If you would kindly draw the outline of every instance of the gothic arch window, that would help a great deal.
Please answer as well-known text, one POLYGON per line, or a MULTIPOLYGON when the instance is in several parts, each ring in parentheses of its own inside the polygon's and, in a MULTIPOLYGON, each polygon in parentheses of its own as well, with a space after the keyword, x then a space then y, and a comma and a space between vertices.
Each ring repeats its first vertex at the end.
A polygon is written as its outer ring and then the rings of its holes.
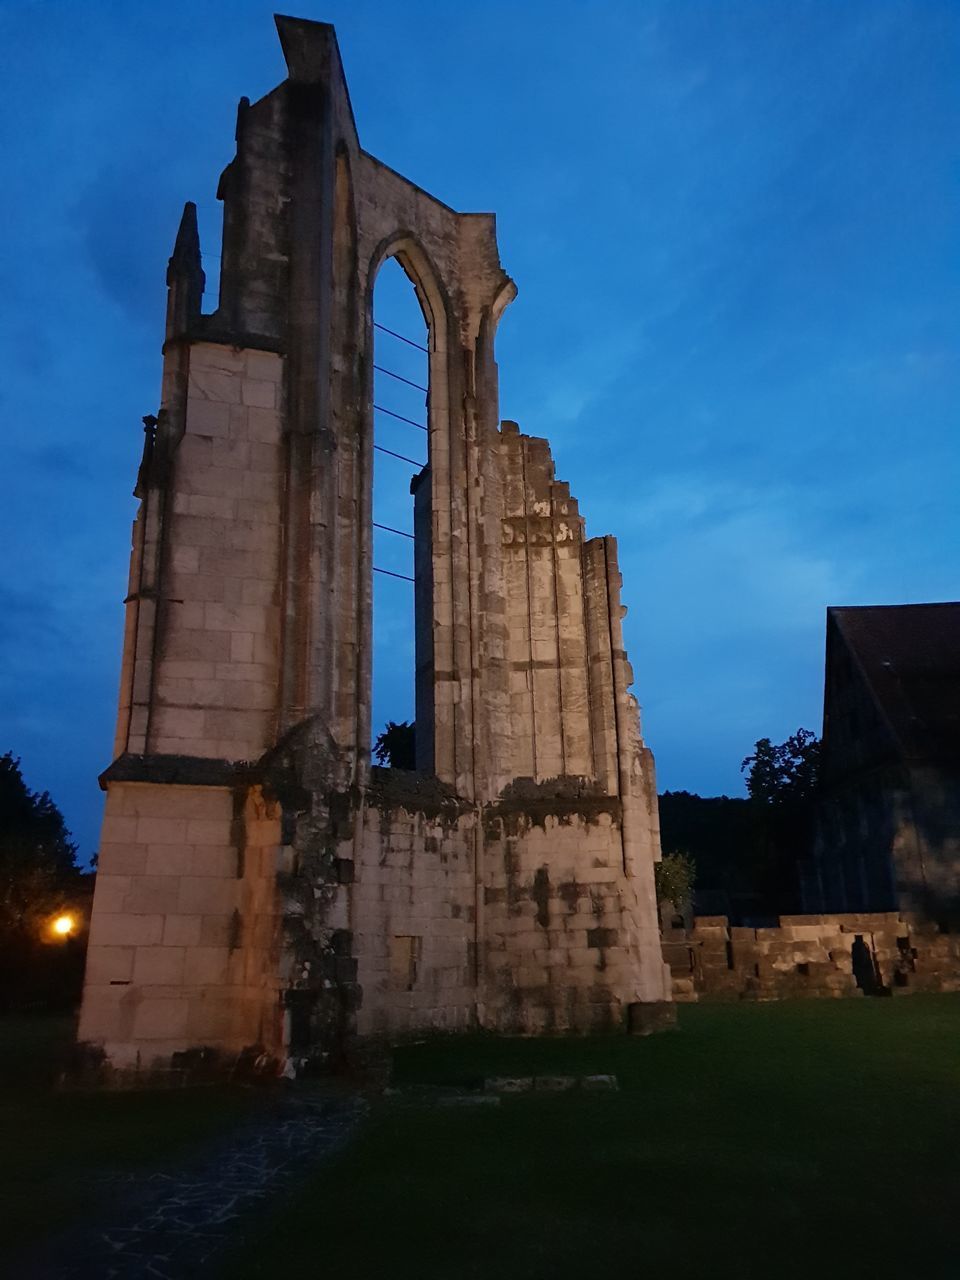
POLYGON ((372 493, 373 600, 372 649, 371 730, 374 746, 389 724, 416 726, 416 734, 392 730, 385 741, 386 763, 423 772, 433 771, 433 671, 432 496, 430 466, 430 351, 434 344, 436 303, 424 289, 408 254, 402 246, 382 254, 374 272, 371 313, 373 466, 372 493))

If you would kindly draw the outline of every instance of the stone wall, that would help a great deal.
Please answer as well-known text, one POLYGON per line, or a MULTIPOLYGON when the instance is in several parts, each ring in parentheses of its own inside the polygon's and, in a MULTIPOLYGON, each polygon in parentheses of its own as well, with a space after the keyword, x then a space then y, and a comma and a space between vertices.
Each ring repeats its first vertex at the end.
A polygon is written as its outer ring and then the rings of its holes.
POLYGON ((484 814, 483 924, 486 1024, 508 1033, 530 1033, 614 1030, 628 1025, 631 1005, 663 1000, 664 970, 656 928, 644 930, 653 908, 653 877, 631 876, 626 872, 622 806, 618 801, 588 786, 578 795, 570 785, 557 782, 537 787, 519 785, 484 814))
POLYGON ((274 889, 279 835, 276 806, 264 800, 259 788, 198 787, 118 782, 109 784, 90 933, 84 1000, 79 1030, 80 1040, 102 1046, 114 1068, 150 1068, 195 1045, 232 1060, 250 1046, 275 1056, 281 1053, 282 1030, 278 1000, 278 922, 274 889))
POLYGON ((345 803, 356 806, 345 826, 355 833, 338 845, 339 863, 351 865, 348 899, 349 940, 359 991, 356 1024, 360 1035, 482 1028, 515 1034, 626 1030, 637 1020, 635 1005, 662 1003, 666 976, 657 935, 647 936, 639 926, 649 906, 636 900, 647 885, 625 875, 620 804, 605 796, 584 794, 568 783, 524 784, 496 803, 477 810, 435 782, 377 769, 371 787, 345 803))
POLYGON ((171 555, 148 745, 158 754, 205 756, 224 759, 255 759, 274 736, 280 622, 279 591, 282 486, 279 403, 283 360, 273 353, 228 350, 205 342, 191 346, 185 433, 177 449, 169 491, 171 555))
POLYGON ((477 1026, 477 926, 475 873, 477 813, 427 795, 417 796, 413 779, 391 779, 387 773, 382 784, 366 795, 359 818, 359 841, 351 915, 362 997, 357 1020, 358 1033, 396 1034, 418 1029, 456 1030, 477 1026))
POLYGON ((669 1016, 670 980, 661 956, 652 871, 659 852, 654 761, 644 743, 622 631, 621 576, 613 537, 589 538, 570 486, 556 478, 549 444, 499 420, 494 333, 516 289, 500 262, 493 214, 457 212, 361 149, 331 27, 277 18, 289 78, 261 100, 239 106, 235 156, 221 176, 224 232, 218 311, 201 313, 204 279, 194 205, 187 204, 170 262, 161 409, 148 428, 139 476, 115 761, 106 771, 107 814, 81 1034, 119 1066, 163 1064, 190 1050, 329 1062, 344 1058, 356 1036, 472 1026, 524 1033, 648 1027, 669 1016), (371 766, 373 355, 372 291, 379 267, 393 256, 411 279, 428 325, 427 466, 415 486, 418 776, 388 776, 371 766))
POLYGON ((672 973, 675 1001, 844 997, 865 994, 907 994, 917 991, 960 991, 960 935, 941 933, 936 924, 888 913, 782 916, 777 927, 755 928, 730 926, 726 917, 695 917, 691 929, 665 928, 663 951, 672 973))
POLYGON ((185 394, 165 404, 137 483, 143 503, 135 528, 116 753, 185 755, 223 759, 255 759, 275 736, 280 622, 281 515, 283 498, 280 404, 283 361, 277 354, 197 343, 176 352, 177 367, 185 381, 185 394))

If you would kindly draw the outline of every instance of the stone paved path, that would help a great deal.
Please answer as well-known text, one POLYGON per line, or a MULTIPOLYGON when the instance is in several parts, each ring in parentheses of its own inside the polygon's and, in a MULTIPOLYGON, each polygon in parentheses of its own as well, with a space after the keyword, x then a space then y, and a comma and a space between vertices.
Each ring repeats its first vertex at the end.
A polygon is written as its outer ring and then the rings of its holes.
POLYGON ((171 1171, 104 1176, 102 1200, 108 1205, 97 1221, 55 1240, 41 1256, 34 1254, 13 1265, 18 1280, 183 1280, 216 1274, 217 1256, 242 1239, 242 1220, 272 1197, 292 1186, 312 1168, 344 1144, 367 1107, 361 1099, 296 1091, 209 1148, 184 1167, 171 1171))

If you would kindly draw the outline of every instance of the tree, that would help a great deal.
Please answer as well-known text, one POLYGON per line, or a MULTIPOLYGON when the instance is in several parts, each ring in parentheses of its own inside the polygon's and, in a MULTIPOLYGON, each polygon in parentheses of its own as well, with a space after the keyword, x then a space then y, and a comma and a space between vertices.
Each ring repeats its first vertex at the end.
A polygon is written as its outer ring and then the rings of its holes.
POLYGON ((753 848, 755 825, 751 802, 748 798, 721 796, 704 797, 686 792, 667 791, 658 796, 661 839, 664 850, 684 850, 695 861, 697 906, 708 914, 735 913, 739 902, 749 897, 753 889, 753 848))
POLYGON ((821 743, 814 733, 802 728, 781 744, 773 744, 769 738, 757 740, 753 753, 743 760, 740 770, 747 773, 746 783, 756 823, 756 885, 770 908, 778 912, 798 909, 798 869, 800 862, 810 854, 814 837, 821 752, 821 743))
POLYGON ((53 916, 65 908, 89 902, 91 877, 84 877, 76 866, 76 847, 70 838, 62 815, 48 793, 33 793, 25 784, 18 759, 10 753, 0 756, 0 1008, 69 1007, 79 996, 82 980, 84 948, 83 937, 55 941, 48 927, 53 916))
POLYGON ((657 903, 670 902, 676 910, 680 911, 685 904, 691 900, 696 876, 696 867, 693 859, 687 852, 676 851, 663 855, 662 860, 654 865, 657 903))
POLYGON ((379 764, 392 768, 413 771, 416 767, 415 724, 410 722, 398 722, 388 721, 385 730, 377 737, 374 747, 374 753, 379 764))
POLYGON ((821 747, 820 741, 812 731, 801 728, 782 744, 774 745, 768 737, 756 741, 753 754, 742 760, 741 771, 748 771, 746 785, 751 799, 760 803, 779 806, 810 803, 815 796, 818 782, 821 747))
POLYGON ((47 917, 61 906, 80 873, 76 864, 76 845, 71 841, 62 814, 47 792, 35 793, 27 787, 22 776, 19 759, 8 752, 0 758, 0 935, 33 934, 47 917))

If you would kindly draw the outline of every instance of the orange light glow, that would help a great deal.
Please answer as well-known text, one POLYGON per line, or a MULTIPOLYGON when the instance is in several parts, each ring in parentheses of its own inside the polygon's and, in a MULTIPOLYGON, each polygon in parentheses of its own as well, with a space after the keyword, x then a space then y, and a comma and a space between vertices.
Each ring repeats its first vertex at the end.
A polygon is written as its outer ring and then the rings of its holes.
POLYGON ((75 923, 73 916, 66 914, 62 914, 54 919, 51 926, 53 932, 59 936, 64 937, 68 936, 74 931, 75 923))

